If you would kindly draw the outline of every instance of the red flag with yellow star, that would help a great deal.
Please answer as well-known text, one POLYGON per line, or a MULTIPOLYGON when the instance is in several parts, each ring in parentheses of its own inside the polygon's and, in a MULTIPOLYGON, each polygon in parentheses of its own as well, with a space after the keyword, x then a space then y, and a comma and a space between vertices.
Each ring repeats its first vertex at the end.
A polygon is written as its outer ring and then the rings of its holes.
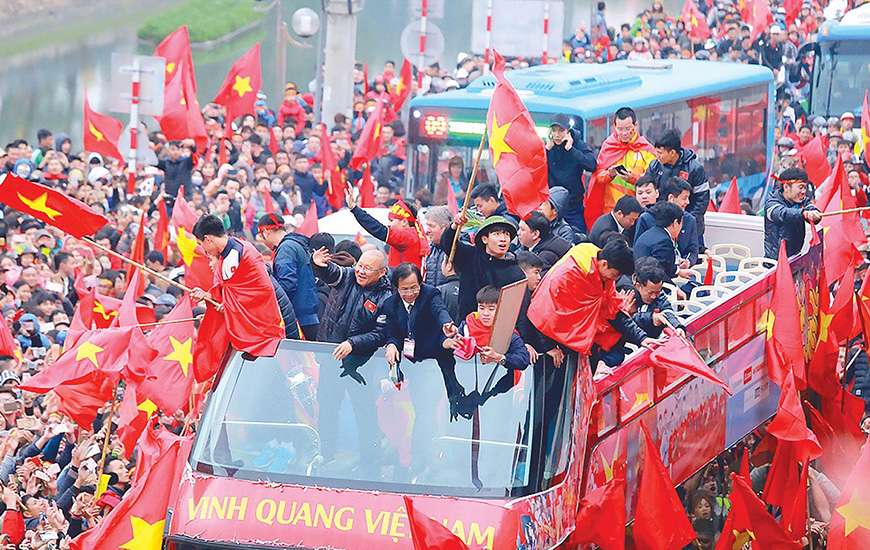
POLYGON ((72 550, 109 549, 121 548, 127 550, 154 550, 162 547, 166 512, 175 487, 179 481, 193 439, 190 435, 186 438, 177 438, 153 461, 147 471, 135 482, 116 508, 107 514, 97 526, 83 533, 73 540, 70 546, 72 550))
MULTIPOLYGON (((140 217, 137 232, 134 239, 129 256, 134 261, 144 265, 145 257, 145 238, 146 212, 143 211, 140 217)), ((131 264, 127 264, 127 289, 129 290, 134 279, 133 274, 139 273, 139 268, 131 264)), ((145 289, 145 282, 143 277, 138 277, 136 280, 138 288, 134 288, 136 296, 142 295, 145 289)))
POLYGON ((213 285, 213 274, 206 254, 192 233, 193 228, 198 219, 197 215, 184 198, 184 189, 180 188, 174 205, 170 223, 175 227, 176 237, 175 243, 185 268, 185 284, 190 287, 197 287, 207 290, 213 285))
POLYGON ((118 147, 118 142, 123 128, 121 122, 108 115, 102 114, 91 109, 88 101, 87 94, 85 94, 83 112, 83 147, 85 151, 98 153, 105 157, 110 157, 120 160, 124 158, 118 147))
POLYGON ((341 169, 336 158, 335 153, 332 149, 329 134, 327 130, 326 124, 320 124, 320 131, 321 152, 322 160, 322 168, 324 176, 328 183, 326 197, 334 212, 344 207, 346 186, 343 178, 341 169))
POLYGON ((106 377, 91 377, 83 382, 76 384, 66 384, 56 387, 53 391, 59 399, 59 410, 75 421, 79 426, 86 430, 90 430, 97 415, 108 402, 112 400, 115 384, 106 377))
POLYGON ((705 17, 701 12, 693 0, 685 0, 684 4, 681 11, 681 18, 685 25, 686 30, 690 38, 702 41, 710 37, 710 30, 705 17))
MULTIPOLYGON (((165 37, 156 47, 153 53, 154 56, 162 57, 166 59, 164 83, 165 89, 169 87, 171 81, 176 74, 185 71, 193 72, 193 63, 188 26, 183 25, 165 37)), ((195 78, 193 84, 194 92, 196 89, 195 78)))
POLYGON ((161 252, 164 258, 164 266, 166 263, 166 259, 168 252, 170 238, 169 231, 169 218, 165 200, 161 197, 156 201, 156 205, 158 212, 158 219, 153 238, 153 242, 152 249, 161 252))
POLYGON ((839 347, 836 334, 830 329, 834 316, 825 265, 821 263, 818 282, 818 332, 815 350, 809 362, 807 377, 809 387, 822 395, 833 395, 839 385, 839 379, 836 373, 836 365, 839 352, 839 347))
POLYGON ((226 122, 227 126, 237 117, 255 112, 254 106, 257 94, 261 87, 260 43, 256 43, 253 47, 240 57, 232 66, 213 101, 218 104, 224 106, 227 112, 226 122))
POLYGON ((851 473, 838 502, 832 513, 828 534, 828 550, 865 550, 870 547, 870 475, 870 440, 863 445, 860 456, 851 473))
POLYGON ((499 53, 495 51, 495 62, 492 71, 498 81, 490 101, 487 117, 487 127, 492 163, 501 186, 507 209, 523 219, 549 198, 547 159, 544 143, 536 131, 534 123, 527 109, 513 87, 504 76, 505 60, 499 53))
POLYGON ((147 336, 149 343, 157 352, 157 356, 148 367, 148 371, 143 381, 139 383, 139 393, 144 397, 148 397, 163 411, 170 414, 187 405, 194 379, 191 367, 193 360, 193 342, 195 330, 189 294, 184 294, 170 313, 161 320, 167 323, 158 325, 147 336))
POLYGON ((695 533, 677 494, 674 488, 674 484, 661 460, 660 450, 654 443, 645 424, 641 423, 644 455, 638 490, 633 534, 636 550, 668 550, 683 547, 695 539, 695 533))
POLYGON ((715 550, 729 550, 747 547, 747 543, 751 543, 751 547, 767 550, 800 550, 802 546, 790 538, 776 521, 768 512, 765 505, 755 494, 748 480, 731 472, 732 486, 730 497, 732 505, 715 550))
MULTIPOLYGON (((839 278, 847 269, 851 265, 859 263, 862 258, 857 247, 863 245, 866 241, 859 214, 855 212, 825 216, 819 224, 824 228, 825 247, 823 260, 833 278, 839 278)), ((823 211, 827 213, 843 210, 853 209, 857 207, 857 203, 849 185, 842 163, 842 158, 838 155, 831 180, 834 189, 829 202, 823 211)))
POLYGON ((22 385, 22 389, 38 393, 45 393, 62 384, 76 384, 86 381, 94 375, 105 376, 117 380, 124 365, 122 360, 131 339, 131 329, 130 327, 86 331, 79 339, 75 346, 67 350, 53 363, 22 385))
POLYGON ((122 442, 126 458, 131 458, 137 441, 147 426, 149 421, 156 412, 158 408, 156 404, 142 393, 134 383, 128 383, 124 390, 124 397, 120 404, 117 421, 118 427, 118 435, 122 442))
POLYGON ((796 445, 795 452, 798 461, 804 463, 809 459, 817 458, 821 453, 821 447, 815 435, 808 426, 804 412, 801 406, 799 394, 795 386, 793 373, 788 372, 782 386, 776 415, 767 428, 767 432, 777 438, 780 443, 788 441, 796 445))
POLYGON ((766 329, 766 357, 769 377, 775 384, 782 386, 788 372, 793 370, 798 389, 806 388, 806 380, 800 314, 792 271, 786 254, 784 241, 780 245, 777 268, 774 277, 773 290, 769 309, 765 311, 761 321, 766 329))
POLYGON ((390 91, 390 95, 393 111, 397 113, 400 111, 410 92, 412 84, 412 68, 409 60, 405 58, 401 67, 399 75, 399 81, 390 91))
POLYGON ((0 202, 19 211, 60 229, 77 238, 92 235, 108 223, 107 218, 80 201, 70 197, 60 191, 22 178, 13 173, 7 173, 0 183, 0 202))
POLYGON ((378 153, 381 142, 381 130, 383 122, 383 103, 378 101, 374 110, 368 117, 358 140, 350 161, 350 167, 355 170, 359 170, 363 164, 369 165, 378 153))

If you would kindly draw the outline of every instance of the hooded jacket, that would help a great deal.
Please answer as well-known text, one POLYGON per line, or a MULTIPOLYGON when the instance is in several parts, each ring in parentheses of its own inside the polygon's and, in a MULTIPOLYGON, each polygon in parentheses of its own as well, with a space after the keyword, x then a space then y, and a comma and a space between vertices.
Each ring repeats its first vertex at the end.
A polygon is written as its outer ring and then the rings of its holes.
POLYGON ((550 196, 549 200, 557 215, 556 219, 551 222, 551 234, 562 238, 572 244, 577 244, 583 240, 563 218, 563 212, 565 212, 568 206, 569 194, 568 190, 563 187, 550 187, 550 196))
POLYGON ((20 333, 16 338, 20 344, 23 352, 24 351, 31 347, 42 347, 47 351, 51 344, 47 337, 41 333, 39 320, 36 316, 30 313, 28 313, 21 316, 20 321, 22 324, 29 321, 33 322, 34 328, 34 333, 30 337, 20 333))
POLYGON ((274 276, 292 303, 296 316, 301 327, 318 324, 318 302, 314 278, 309 251, 309 238, 296 233, 289 233, 278 243, 273 261, 274 276))

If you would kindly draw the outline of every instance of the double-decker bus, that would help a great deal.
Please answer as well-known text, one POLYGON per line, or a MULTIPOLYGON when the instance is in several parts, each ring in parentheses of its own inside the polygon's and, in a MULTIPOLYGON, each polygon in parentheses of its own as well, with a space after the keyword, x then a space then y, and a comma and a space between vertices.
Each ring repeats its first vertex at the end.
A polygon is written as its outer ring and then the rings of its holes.
POLYGON ((846 111, 850 111, 857 115, 861 112, 861 107, 865 91, 870 87, 870 5, 865 4, 846 13, 840 20, 824 22, 818 32, 817 42, 809 46, 814 49, 812 84, 810 90, 810 113, 814 115, 831 116, 839 116, 846 111))
MULTIPOLYGON (((506 72, 506 76, 517 91, 531 115, 542 138, 546 137, 551 116, 557 113, 568 114, 582 138, 596 150, 612 130, 614 112, 625 105, 634 108, 638 115, 641 134, 652 140, 665 129, 676 128, 683 132, 683 145, 694 150, 704 165, 712 186, 729 182, 735 175, 743 197, 760 196, 772 159, 775 118, 773 74, 763 66, 688 60, 646 61, 622 61, 604 64, 553 64, 506 72)), ((406 173, 408 190, 423 187, 434 189, 439 177, 446 173, 449 160, 457 156, 463 159, 465 168, 471 166, 475 150, 485 126, 486 114, 496 79, 490 75, 475 80, 465 89, 414 98, 411 102, 408 129, 409 154, 406 173)), ((494 181, 494 172, 485 152, 479 180, 494 181)))
MULTIPOLYGON (((550 549, 559 547, 573 531, 579 503, 585 491, 607 480, 617 460, 626 462, 630 488, 637 476, 640 421, 650 429, 675 483, 681 483, 775 414, 779 391, 767 378, 764 349, 765 330, 758 322, 769 305, 773 271, 753 268, 740 283, 686 318, 687 329, 707 363, 728 383, 734 395, 692 376, 670 376, 649 366, 646 349, 634 353, 611 375, 593 382, 587 358, 572 353, 559 369, 545 356, 523 372, 510 390, 481 402, 469 417, 452 418, 442 375, 434 361, 403 366, 407 381, 399 390, 390 381, 382 349, 357 369, 367 384, 340 376, 343 368, 332 356, 334 344, 284 340, 275 358, 247 359, 235 353, 223 367, 202 418, 188 465, 168 512, 166 545, 173 550, 204 550, 239 548, 348 549, 413 547, 402 496, 412 497, 416 510, 442 522, 474 549, 550 549)), ((761 255, 761 218, 712 213, 708 218, 708 246, 743 240, 755 255, 761 255)), ((819 246, 791 260, 806 326, 806 347, 811 350, 816 333, 814 292, 822 253, 819 246)), ((467 393, 485 393, 504 372, 472 361, 457 361, 456 374, 467 393)), ((633 516, 634 499, 629 497, 629 519, 633 516)))

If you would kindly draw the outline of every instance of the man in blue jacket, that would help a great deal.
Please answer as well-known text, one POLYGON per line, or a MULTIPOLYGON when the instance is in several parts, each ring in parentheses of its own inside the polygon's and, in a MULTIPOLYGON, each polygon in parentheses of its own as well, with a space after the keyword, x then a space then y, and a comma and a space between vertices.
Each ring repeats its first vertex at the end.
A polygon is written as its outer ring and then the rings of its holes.
POLYGON ((686 267, 680 267, 682 263, 677 244, 677 239, 682 228, 684 212, 677 205, 670 202, 660 202, 650 209, 655 219, 655 226, 642 234, 634 244, 634 254, 636 258, 652 257, 656 259, 670 280, 679 275, 687 279, 690 275, 686 267))
POLYGON ((274 212, 261 217, 258 222, 258 235, 265 244, 274 251, 272 275, 289 298, 304 337, 308 340, 316 340, 319 326, 318 312, 318 302, 313 271, 311 265, 308 238, 299 234, 286 232, 283 217, 274 212))
MULTIPOLYGON (((696 218, 686 209, 690 199, 691 187, 686 181, 679 178, 671 178, 665 182, 660 189, 662 200, 676 205, 683 210, 683 225, 677 240, 677 246, 681 257, 684 261, 682 266, 687 268, 698 263, 700 245, 696 218)), ((650 208, 640 216, 635 226, 635 232, 634 243, 636 244, 643 233, 655 226, 655 220, 650 208)))

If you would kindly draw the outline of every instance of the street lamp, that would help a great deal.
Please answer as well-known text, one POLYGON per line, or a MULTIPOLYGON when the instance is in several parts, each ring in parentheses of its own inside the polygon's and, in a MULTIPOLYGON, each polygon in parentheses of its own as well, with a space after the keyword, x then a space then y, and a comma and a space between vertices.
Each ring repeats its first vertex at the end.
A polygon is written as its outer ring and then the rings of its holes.
MULTIPOLYGON (((299 36, 304 38, 308 38, 315 35, 320 28, 320 17, 312 8, 304 7, 296 10, 292 16, 291 25, 295 33, 299 36)), ((315 112, 314 123, 320 122, 323 99, 323 89, 324 83, 323 72, 326 29, 321 33, 318 41, 316 58, 315 99, 315 112)), ((325 4, 323 4, 323 10, 325 16, 325 4)))

